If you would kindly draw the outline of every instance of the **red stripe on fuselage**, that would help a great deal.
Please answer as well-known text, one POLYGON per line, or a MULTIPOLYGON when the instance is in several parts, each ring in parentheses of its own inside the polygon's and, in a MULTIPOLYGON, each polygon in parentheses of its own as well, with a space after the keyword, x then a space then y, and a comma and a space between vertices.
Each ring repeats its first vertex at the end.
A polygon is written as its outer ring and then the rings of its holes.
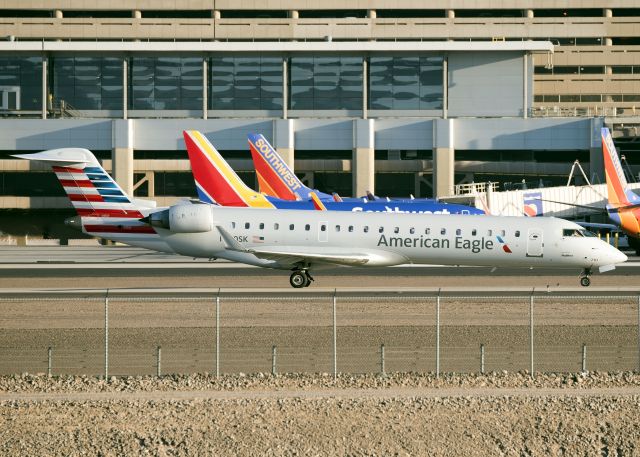
POLYGON ((89 232, 108 233, 136 234, 154 234, 156 233, 152 227, 144 225, 136 226, 101 224, 88 224, 84 226, 85 231, 89 232))

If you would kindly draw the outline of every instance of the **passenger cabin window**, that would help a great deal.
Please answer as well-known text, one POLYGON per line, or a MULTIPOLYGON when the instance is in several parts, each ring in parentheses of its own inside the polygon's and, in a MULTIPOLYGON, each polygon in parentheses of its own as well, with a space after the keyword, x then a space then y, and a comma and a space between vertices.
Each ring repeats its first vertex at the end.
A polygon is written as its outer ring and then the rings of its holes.
POLYGON ((491 229, 488 229, 487 231, 487 235, 490 236, 492 236, 493 232, 491 229))
POLYGON ((368 226, 364 226, 363 229, 364 233, 368 233, 369 229, 369 228, 368 226))
POLYGON ((341 228, 340 225, 336 225, 335 227, 335 231, 338 232, 340 232, 341 228))
POLYGON ((353 226, 349 226, 348 229, 349 232, 353 232, 354 231, 354 227, 353 226))
POLYGON ((501 236, 505 236, 506 235, 506 231, 505 230, 501 230, 500 233, 501 236))
POLYGON ((456 235, 459 236, 462 234, 462 230, 460 229, 456 229, 456 235))
POLYGON ((426 228, 425 231, 425 235, 429 235, 430 233, 430 228, 426 228))
POLYGON ((585 229, 563 229, 563 236, 566 237, 595 237, 597 236, 593 233, 585 229))
POLYGON ((234 230, 236 228, 236 224, 235 222, 231 222, 231 225, 234 230))
POLYGON ((250 228, 250 224, 251 223, 247 222, 245 224, 245 229, 249 229, 250 228))
POLYGON ((383 233, 384 231, 384 227, 380 226, 379 229, 379 233, 383 233))
POLYGON ((520 237, 520 231, 518 230, 516 231, 515 232, 515 237, 520 237))
POLYGON ((415 234, 415 229, 416 228, 412 227, 409 229, 409 233, 411 234, 415 234))
POLYGON ((324 225, 321 225, 320 229, 322 232, 326 231, 326 225, 322 224, 324 225))
POLYGON ((305 230, 308 231, 310 230, 310 224, 306 224, 305 226, 305 230))
POLYGON ((446 229, 444 228, 442 228, 440 232, 441 234, 442 235, 446 235, 446 229))
POLYGON ((476 229, 472 229, 472 233, 471 231, 472 236, 476 236, 477 235, 477 231, 476 229))
POLYGON ((395 227, 394 229, 394 233, 397 234, 399 233, 399 227, 395 227))
POLYGON ((262 230, 263 230, 265 225, 264 223, 260 223, 259 225, 259 229, 262 230))
POLYGON ((274 223, 274 230, 279 230, 279 223, 274 223))
POLYGON ((289 225, 290 230, 294 230, 294 224, 290 224, 290 227, 289 225))

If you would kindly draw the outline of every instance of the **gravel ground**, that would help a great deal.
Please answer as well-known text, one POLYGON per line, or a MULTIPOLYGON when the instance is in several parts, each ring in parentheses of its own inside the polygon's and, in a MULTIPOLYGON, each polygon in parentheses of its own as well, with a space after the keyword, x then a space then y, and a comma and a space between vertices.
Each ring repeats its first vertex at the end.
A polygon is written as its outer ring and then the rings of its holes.
POLYGON ((429 455, 640 455, 640 375, 634 373, 536 374, 500 372, 479 376, 445 375, 438 379, 431 375, 393 374, 386 376, 341 376, 335 381, 331 375, 238 375, 216 378, 209 375, 110 378, 109 382, 92 377, 53 377, 22 375, 0 377, 0 455, 429 455), (170 393, 233 393, 233 398, 175 400, 170 393), (70 393, 69 401, 24 399, 35 393, 70 393), (98 399, 72 400, 77 392, 93 393, 98 399))

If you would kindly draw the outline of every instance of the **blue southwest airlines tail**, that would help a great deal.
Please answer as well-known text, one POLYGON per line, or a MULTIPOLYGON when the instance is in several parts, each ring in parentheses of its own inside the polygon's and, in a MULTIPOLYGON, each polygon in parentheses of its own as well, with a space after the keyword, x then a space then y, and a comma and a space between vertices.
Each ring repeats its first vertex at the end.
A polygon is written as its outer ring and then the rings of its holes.
POLYGON ((601 132, 604 163, 606 178, 608 198, 607 211, 612 221, 619 225, 623 231, 632 237, 636 238, 640 237, 640 197, 628 188, 627 182, 615 147, 610 132, 608 128, 602 128, 601 132))
MULTIPOLYGON (((296 200, 287 200, 261 194, 249 188, 238 176, 204 135, 197 131, 183 131, 186 145, 199 197, 206 202, 215 202, 223 206, 276 208, 281 209, 304 209, 308 210, 319 209, 317 205, 311 198, 296 200)), ((415 200, 407 201, 365 201, 358 199, 338 202, 330 194, 328 199, 321 199, 322 205, 326 210, 403 213, 452 214, 486 214, 481 210, 473 207, 429 201, 429 202, 415 200)))

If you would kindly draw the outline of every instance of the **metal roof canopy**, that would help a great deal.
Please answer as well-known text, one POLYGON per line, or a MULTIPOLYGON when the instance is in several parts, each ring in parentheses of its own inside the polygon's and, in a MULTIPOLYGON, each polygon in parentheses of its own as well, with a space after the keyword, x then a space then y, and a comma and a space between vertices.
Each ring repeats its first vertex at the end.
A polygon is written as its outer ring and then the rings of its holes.
POLYGON ((345 42, 324 41, 320 42, 280 42, 276 41, 244 42, 187 42, 159 41, 155 42, 71 41, 11 42, 0 42, 0 52, 26 52, 30 51, 47 52, 63 51, 92 52, 217 52, 359 52, 452 52, 512 51, 553 53, 554 45, 549 41, 511 41, 507 42, 449 41, 407 41, 389 42, 373 41, 361 42, 357 41, 345 42))

